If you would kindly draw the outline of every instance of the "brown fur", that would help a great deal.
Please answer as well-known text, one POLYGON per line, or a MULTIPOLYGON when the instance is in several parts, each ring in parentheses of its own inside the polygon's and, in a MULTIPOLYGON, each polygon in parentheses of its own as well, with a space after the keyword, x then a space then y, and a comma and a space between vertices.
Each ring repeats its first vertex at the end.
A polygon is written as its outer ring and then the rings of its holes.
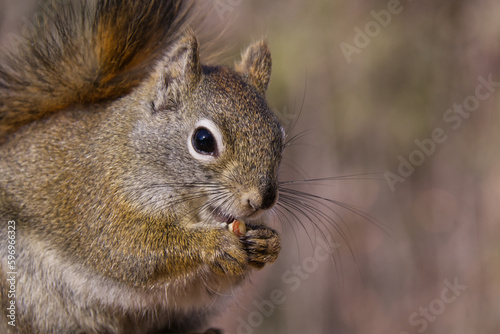
MULTIPOLYGON (((10 55, 0 70, 0 129, 4 142, 0 147, 0 259, 7 257, 7 220, 16 220, 17 324, 16 329, 0 320, 1 332, 38 333, 133 333, 186 332, 202 329, 209 317, 225 305, 224 299, 248 274, 251 268, 259 268, 275 260, 280 250, 279 236, 258 218, 277 201, 277 172, 283 148, 283 129, 265 103, 265 91, 269 81, 271 61, 269 50, 263 41, 250 46, 235 72, 225 67, 201 66, 199 59, 198 42, 190 30, 181 30, 185 9, 181 1, 102 1, 92 3, 77 1, 61 8, 52 29, 42 31, 33 45, 24 45, 16 55, 10 55), (190 136, 201 121, 222 137, 217 158, 201 157, 190 151, 190 136), (218 223, 234 218, 248 221, 249 232, 239 239, 218 223)), ((3 259, 0 266, 2 309, 7 307, 6 267, 3 259)))

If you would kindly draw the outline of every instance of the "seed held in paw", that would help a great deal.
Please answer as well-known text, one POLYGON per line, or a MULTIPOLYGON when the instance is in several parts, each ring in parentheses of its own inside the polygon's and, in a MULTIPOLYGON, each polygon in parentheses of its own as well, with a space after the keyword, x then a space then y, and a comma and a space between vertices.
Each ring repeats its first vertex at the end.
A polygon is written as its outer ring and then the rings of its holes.
POLYGON ((244 222, 235 219, 233 222, 228 225, 228 230, 234 233, 237 237, 241 237, 245 235, 246 233, 246 227, 244 222))

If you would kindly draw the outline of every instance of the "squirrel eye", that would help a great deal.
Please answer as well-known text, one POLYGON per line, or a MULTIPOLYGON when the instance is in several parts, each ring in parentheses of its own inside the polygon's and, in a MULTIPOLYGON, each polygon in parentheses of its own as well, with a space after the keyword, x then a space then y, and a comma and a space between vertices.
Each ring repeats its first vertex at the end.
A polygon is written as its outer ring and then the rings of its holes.
POLYGON ((217 155, 217 144, 213 134, 207 129, 203 127, 199 127, 201 128, 196 129, 192 137, 192 146, 198 153, 206 155, 210 155, 214 156, 217 155))

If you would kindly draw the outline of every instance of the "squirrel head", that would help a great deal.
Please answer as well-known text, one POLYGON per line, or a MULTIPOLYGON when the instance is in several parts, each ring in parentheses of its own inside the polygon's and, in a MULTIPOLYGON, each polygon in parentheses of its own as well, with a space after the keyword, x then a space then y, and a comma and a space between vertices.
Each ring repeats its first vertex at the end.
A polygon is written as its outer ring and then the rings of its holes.
POLYGON ((178 219, 186 218, 192 223, 224 224, 236 219, 250 219, 259 217, 261 213, 273 207, 278 197, 278 169, 283 151, 285 134, 282 126, 267 105, 265 97, 271 74, 271 54, 266 42, 261 41, 248 46, 235 70, 220 66, 205 66, 200 64, 197 40, 192 32, 187 32, 174 43, 168 53, 158 64, 150 77, 129 97, 137 107, 130 111, 134 117, 128 149, 139 166, 130 169, 141 175, 130 176, 128 185, 132 195, 140 204, 142 208, 152 213, 159 209, 176 215, 178 219), (141 186, 133 185, 140 176, 141 186))

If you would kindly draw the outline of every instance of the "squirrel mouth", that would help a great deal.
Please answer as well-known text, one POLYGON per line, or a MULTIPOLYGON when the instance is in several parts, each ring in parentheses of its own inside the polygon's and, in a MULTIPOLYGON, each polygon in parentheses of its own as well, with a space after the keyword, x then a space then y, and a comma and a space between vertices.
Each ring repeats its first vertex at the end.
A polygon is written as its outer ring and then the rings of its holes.
POLYGON ((224 224, 228 224, 228 225, 235 221, 236 218, 233 216, 222 211, 221 209, 217 208, 211 208, 210 211, 211 215, 216 222, 224 224))
POLYGON ((233 216, 223 212, 220 208, 213 208, 211 211, 212 216, 217 223, 221 224, 223 228, 227 229, 239 238, 244 237, 247 231, 247 227, 244 221, 237 219, 233 216))

